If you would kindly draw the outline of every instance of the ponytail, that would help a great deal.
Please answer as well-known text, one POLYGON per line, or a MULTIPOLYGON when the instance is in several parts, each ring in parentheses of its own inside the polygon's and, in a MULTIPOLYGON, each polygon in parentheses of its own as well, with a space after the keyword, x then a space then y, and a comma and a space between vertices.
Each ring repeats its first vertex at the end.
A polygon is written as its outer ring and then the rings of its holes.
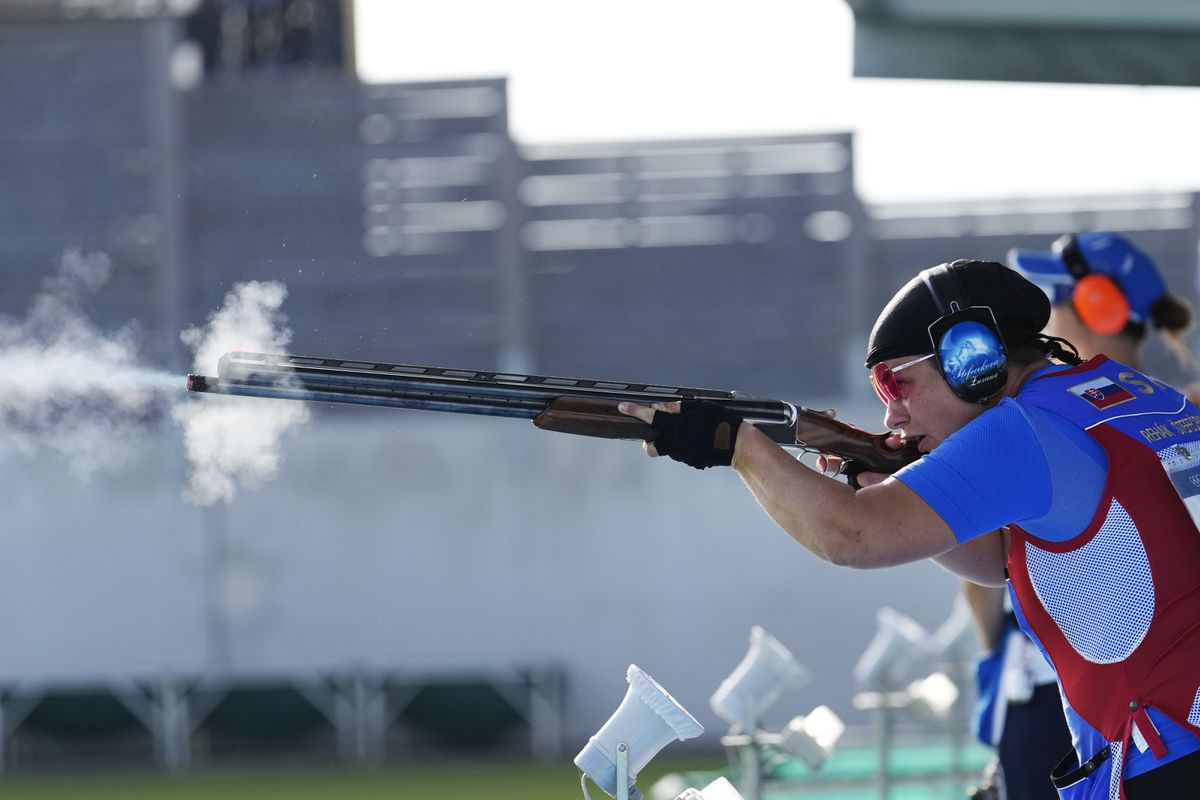
POLYGON ((1181 364, 1188 366, 1195 366, 1195 358, 1184 339, 1184 335, 1191 326, 1193 315, 1190 307, 1187 302, 1168 292, 1153 303, 1150 308, 1149 320, 1152 326, 1161 333, 1169 347, 1181 364))
POLYGON ((1064 338, 1040 334, 1037 338, 1036 346, 1048 357, 1073 366, 1077 366, 1084 363, 1076 346, 1064 338))
POLYGON ((1031 364, 1044 358, 1051 358, 1074 367, 1084 363, 1076 346, 1064 338, 1038 334, 1026 334, 1023 338, 1012 337, 1017 341, 1023 341, 1023 344, 1013 346, 1008 354, 1009 363, 1022 365, 1031 364))

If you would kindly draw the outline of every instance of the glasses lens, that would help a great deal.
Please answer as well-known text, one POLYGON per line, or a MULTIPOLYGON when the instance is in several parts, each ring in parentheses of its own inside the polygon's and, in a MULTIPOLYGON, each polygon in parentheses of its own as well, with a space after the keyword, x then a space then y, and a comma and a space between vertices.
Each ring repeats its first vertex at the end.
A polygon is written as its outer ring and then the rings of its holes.
POLYGON ((878 363, 871 368, 871 383, 881 400, 886 404, 891 401, 900 399, 899 387, 895 375, 886 364, 878 363))

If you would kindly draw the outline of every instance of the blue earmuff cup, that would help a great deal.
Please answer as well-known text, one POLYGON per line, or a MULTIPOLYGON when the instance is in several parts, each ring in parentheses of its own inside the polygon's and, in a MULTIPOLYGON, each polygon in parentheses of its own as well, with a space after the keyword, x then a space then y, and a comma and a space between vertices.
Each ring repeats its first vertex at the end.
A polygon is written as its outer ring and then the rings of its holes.
POLYGON ((993 330, 980 322, 962 321, 951 326, 941 338, 938 348, 938 356, 945 378, 955 393, 961 397, 984 397, 997 391, 1005 379, 1006 355, 1003 345, 993 330))

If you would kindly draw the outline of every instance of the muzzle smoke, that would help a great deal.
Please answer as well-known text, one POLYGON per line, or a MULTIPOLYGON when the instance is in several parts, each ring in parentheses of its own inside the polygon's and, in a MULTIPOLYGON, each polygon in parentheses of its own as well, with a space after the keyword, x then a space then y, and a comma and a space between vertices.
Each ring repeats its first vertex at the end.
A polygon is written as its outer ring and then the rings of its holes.
MULTIPOLYGON (((139 366, 138 327, 132 323, 114 331, 102 331, 88 319, 84 305, 108 280, 113 265, 104 254, 66 253, 56 274, 47 279, 23 319, 0 316, 0 458, 47 453, 60 455, 73 475, 86 482, 101 473, 115 473, 129 461, 139 434, 168 414, 182 426, 190 470, 184 497, 190 502, 205 505, 234 499, 240 486, 256 486, 276 475, 280 462, 281 436, 310 417, 304 404, 212 396, 187 397, 183 376, 139 366)), ((279 309, 287 293, 283 284, 251 282, 236 285, 205 326, 184 331, 182 339, 195 354, 195 371, 215 374, 218 355, 236 348, 284 353, 291 336, 279 309)))
MULTIPOLYGON (((309 420, 309 410, 301 403, 208 395, 185 400, 176 405, 171 414, 183 426, 184 443, 191 470, 184 497, 191 502, 207 506, 219 500, 232 501, 240 485, 257 486, 276 476, 280 462, 280 442, 285 432, 309 420)), ((185 330, 181 339, 195 352, 194 373, 216 375, 218 357, 234 349, 284 354, 292 336, 279 309, 286 296, 286 287, 280 282, 250 282, 236 285, 226 296, 223 307, 211 316, 205 327, 185 330)))
POLYGON ((58 273, 45 281, 24 319, 0 318, 0 457, 49 451, 64 457, 72 474, 87 481, 100 472, 118 469, 130 456, 129 436, 165 409, 169 395, 179 387, 174 376, 137 366, 137 327, 130 325, 110 334, 99 331, 83 313, 84 301, 107 281, 112 267, 106 256, 72 252, 63 257, 58 273))

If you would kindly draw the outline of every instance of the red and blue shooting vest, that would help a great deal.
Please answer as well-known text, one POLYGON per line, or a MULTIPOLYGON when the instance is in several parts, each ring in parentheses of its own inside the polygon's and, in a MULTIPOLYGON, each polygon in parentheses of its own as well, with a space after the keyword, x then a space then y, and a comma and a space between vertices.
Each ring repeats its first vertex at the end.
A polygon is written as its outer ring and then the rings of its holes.
POLYGON ((1146 711, 1150 707, 1200 736, 1200 529, 1200 411, 1177 391, 1101 355, 1078 367, 1041 376, 1024 386, 1016 399, 1023 405, 1044 409, 1079 426, 1104 449, 1109 469, 1100 502, 1091 522, 1068 541, 1044 541, 1013 525, 1007 570, 1022 622, 1044 649, 1057 672, 1063 694, 1073 710, 1109 742, 1109 764, 1094 777, 1108 780, 1104 790, 1087 780, 1074 792, 1063 790, 1064 797, 1122 797, 1122 759, 1131 741, 1148 747, 1160 759, 1167 751, 1146 711))

